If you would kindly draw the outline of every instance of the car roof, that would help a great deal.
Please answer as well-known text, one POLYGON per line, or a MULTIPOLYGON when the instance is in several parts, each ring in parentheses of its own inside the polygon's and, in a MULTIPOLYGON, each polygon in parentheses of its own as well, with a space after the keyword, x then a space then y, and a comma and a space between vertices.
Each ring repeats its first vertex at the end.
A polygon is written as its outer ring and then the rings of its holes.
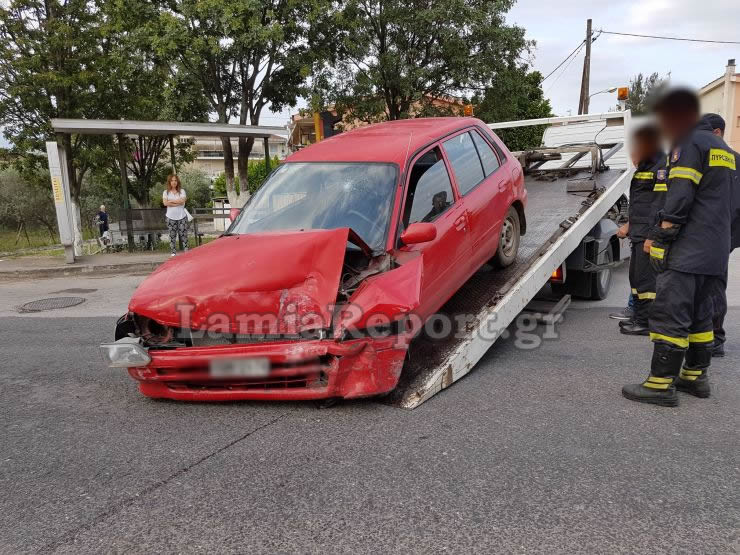
POLYGON ((409 157, 422 147, 460 129, 476 124, 485 125, 478 119, 467 117, 441 117, 439 118, 418 118, 385 122, 354 129, 331 137, 302 149, 287 158, 285 162, 315 162, 319 161, 340 162, 384 162, 396 163, 403 170, 409 157))

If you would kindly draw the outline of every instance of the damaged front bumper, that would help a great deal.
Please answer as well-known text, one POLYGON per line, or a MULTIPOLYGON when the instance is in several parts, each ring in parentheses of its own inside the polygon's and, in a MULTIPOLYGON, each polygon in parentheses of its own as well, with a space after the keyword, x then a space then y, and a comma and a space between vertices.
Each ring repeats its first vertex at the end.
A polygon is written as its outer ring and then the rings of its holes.
POLYGON ((304 341, 286 341, 165 349, 150 348, 147 352, 152 361, 145 366, 129 367, 129 374, 138 381, 141 393, 151 398, 165 398, 186 401, 285 400, 306 400, 330 398, 355 398, 376 395, 392 391, 398 382, 408 349, 408 340, 400 335, 378 338, 371 337, 340 341, 328 339, 304 341), (214 376, 212 362, 229 360, 246 361, 251 359, 269 362, 267 371, 261 376, 214 376))

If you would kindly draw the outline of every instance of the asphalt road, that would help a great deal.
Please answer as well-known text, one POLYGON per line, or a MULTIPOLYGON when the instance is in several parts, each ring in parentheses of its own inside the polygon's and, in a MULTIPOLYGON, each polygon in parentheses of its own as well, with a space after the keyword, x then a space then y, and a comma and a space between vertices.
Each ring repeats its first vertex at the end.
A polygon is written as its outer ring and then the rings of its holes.
POLYGON ((611 299, 598 304, 576 303, 559 329, 560 338, 523 352, 510 341, 497 343, 471 374, 412 412, 371 401, 345 403, 325 410, 311 404, 246 403, 201 405, 146 400, 123 371, 103 368, 96 344, 111 337, 114 318, 140 277, 0 283, 0 464, 0 552, 345 552, 690 553, 738 553, 740 547, 740 296, 733 285, 728 330, 731 351, 712 368, 713 397, 704 401, 683 395, 678 409, 633 404, 620 396, 621 384, 645 377, 651 350, 647 340, 620 336, 606 314, 626 297, 625 271, 619 271, 611 299), (97 289, 80 294, 90 300, 77 308, 18 317, 14 305, 68 289, 97 289))

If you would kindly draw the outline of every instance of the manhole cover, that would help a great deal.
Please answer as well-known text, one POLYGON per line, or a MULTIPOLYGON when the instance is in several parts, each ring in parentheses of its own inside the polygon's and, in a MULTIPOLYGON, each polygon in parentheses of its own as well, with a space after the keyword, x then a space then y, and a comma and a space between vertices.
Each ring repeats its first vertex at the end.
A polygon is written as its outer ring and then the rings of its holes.
POLYGON ((82 297, 53 297, 29 302, 22 305, 17 309, 21 312, 36 312, 52 310, 65 308, 78 305, 86 301, 86 299, 82 297))

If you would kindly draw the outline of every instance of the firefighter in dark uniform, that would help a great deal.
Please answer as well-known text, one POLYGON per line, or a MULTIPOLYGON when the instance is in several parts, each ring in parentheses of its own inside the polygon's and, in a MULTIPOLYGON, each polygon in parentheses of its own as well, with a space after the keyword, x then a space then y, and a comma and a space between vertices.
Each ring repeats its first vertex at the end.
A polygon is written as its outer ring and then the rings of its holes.
MULTIPOLYGON (((726 338, 724 327, 724 320, 727 310, 726 288, 727 282, 727 273, 724 277, 724 287, 715 299, 713 324, 714 330, 714 344, 712 353, 714 357, 725 357, 724 346, 726 338)), ((732 191, 731 195, 732 209, 731 238, 731 251, 740 246, 740 170, 736 169, 733 173, 732 191)), ((702 116, 702 121, 707 123, 712 129, 714 134, 723 139, 725 130, 725 120, 717 114, 709 113, 702 116)), ((732 151, 735 157, 736 163, 740 160, 740 154, 732 151)))
POLYGON ((707 372, 711 362, 713 339, 713 298, 721 287, 728 263, 730 248, 730 190, 735 157, 722 140, 713 134, 710 126, 699 122, 699 102, 694 92, 687 89, 673 89, 661 94, 654 107, 662 132, 671 144, 668 169, 668 189, 663 210, 657 215, 660 223, 652 229, 644 246, 658 275, 656 282, 656 298, 651 309, 649 324, 654 349, 650 373, 645 382, 623 386, 622 394, 630 400, 667 406, 678 405, 677 389, 702 398, 711 395, 707 372))
POLYGON ((650 230, 657 222, 657 213, 663 206, 667 189, 666 154, 662 151, 660 133, 655 122, 646 121, 637 127, 632 138, 632 155, 636 170, 631 180, 628 223, 620 229, 619 236, 628 236, 631 241, 631 254, 629 270, 629 276, 634 302, 634 312, 631 320, 619 322, 621 333, 629 335, 649 335, 648 318, 651 305, 656 296, 656 274, 650 262, 649 254, 645 252, 643 246, 650 230))

